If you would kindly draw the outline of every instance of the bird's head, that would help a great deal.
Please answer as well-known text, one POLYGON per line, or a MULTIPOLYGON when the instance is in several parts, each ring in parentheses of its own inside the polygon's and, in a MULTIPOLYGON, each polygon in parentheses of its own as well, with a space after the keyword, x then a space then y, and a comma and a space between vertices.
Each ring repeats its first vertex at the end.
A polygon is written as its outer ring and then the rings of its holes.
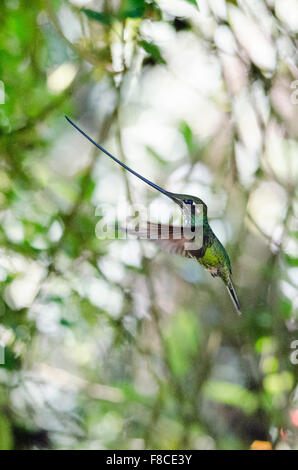
POLYGON ((191 210, 195 209, 198 214, 202 214, 205 217, 207 217, 207 206, 204 202, 204 201, 199 198, 195 196, 183 194, 169 193, 168 194, 168 195, 174 202, 178 204, 181 209, 187 208, 191 210))

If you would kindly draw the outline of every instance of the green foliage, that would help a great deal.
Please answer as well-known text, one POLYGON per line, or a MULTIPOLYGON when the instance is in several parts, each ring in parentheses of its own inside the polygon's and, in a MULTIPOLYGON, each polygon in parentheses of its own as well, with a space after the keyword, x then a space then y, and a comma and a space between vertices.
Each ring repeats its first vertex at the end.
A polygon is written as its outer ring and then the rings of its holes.
POLYGON ((163 166, 167 165, 167 163, 165 159, 151 147, 149 146, 146 147, 147 150, 150 154, 159 164, 163 166))
POLYGON ((196 6, 198 6, 197 0, 185 0, 188 2, 196 6))
POLYGON ((181 312, 175 316, 168 332, 167 333, 167 341, 169 353, 169 359, 174 373, 178 376, 182 376, 187 373, 198 350, 200 327, 199 322, 193 312, 181 312))
POLYGON ((13 448, 13 437, 12 433, 11 424, 8 418, 3 414, 2 415, 0 410, 0 450, 12 450, 13 448))
POLYGON ((110 25, 113 21, 114 17, 112 15, 105 13, 98 12, 90 9, 82 8, 82 10, 81 11, 87 15, 87 17, 93 20, 97 21, 106 25, 110 25))
POLYGON ((203 392, 206 398, 232 406, 242 409, 245 413, 250 414, 257 410, 258 403, 258 399, 254 394, 237 384, 230 383, 221 381, 210 381, 205 384, 203 392))
POLYGON ((152 56, 156 63, 159 64, 166 64, 166 62, 164 58, 163 58, 159 48, 157 45, 147 41, 143 40, 141 40, 140 42, 139 40, 139 45, 151 56, 152 56))
POLYGON ((122 1, 119 13, 120 17, 127 18, 141 18, 144 14, 146 6, 146 4, 145 0, 122 0, 122 1))
POLYGON ((296 257, 291 256, 286 254, 285 257, 286 263, 291 267, 298 267, 298 258, 296 257))
POLYGON ((189 151, 191 151, 193 147, 193 138, 192 131, 189 125, 185 122, 183 122, 182 124, 181 122, 180 129, 182 134, 189 151))

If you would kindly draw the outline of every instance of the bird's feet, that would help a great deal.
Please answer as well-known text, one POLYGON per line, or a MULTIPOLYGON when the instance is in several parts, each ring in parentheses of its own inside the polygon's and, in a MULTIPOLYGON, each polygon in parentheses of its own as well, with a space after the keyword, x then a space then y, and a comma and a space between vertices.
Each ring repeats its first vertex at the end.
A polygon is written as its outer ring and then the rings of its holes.
POLYGON ((211 268, 209 271, 212 277, 216 277, 218 274, 217 268, 211 268))

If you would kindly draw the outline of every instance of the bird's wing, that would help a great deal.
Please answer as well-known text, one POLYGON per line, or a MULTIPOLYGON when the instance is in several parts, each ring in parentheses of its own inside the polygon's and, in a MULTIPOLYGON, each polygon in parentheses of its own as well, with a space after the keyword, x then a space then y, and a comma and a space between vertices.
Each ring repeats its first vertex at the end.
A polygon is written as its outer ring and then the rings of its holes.
POLYGON ((128 228, 122 229, 128 233, 135 235, 139 238, 155 242, 160 247, 174 254, 178 254, 182 256, 196 258, 203 256, 202 248, 192 250, 188 249, 191 240, 185 236, 185 229, 180 226, 176 226, 161 224, 159 223, 147 222, 147 225, 132 229, 128 228))

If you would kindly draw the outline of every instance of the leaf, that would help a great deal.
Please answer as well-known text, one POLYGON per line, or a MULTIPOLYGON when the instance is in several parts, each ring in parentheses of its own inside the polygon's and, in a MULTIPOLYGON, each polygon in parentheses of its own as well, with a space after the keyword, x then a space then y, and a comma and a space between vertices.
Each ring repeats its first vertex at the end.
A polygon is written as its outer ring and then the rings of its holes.
POLYGON ((81 11, 86 14, 86 16, 92 20, 94 20, 104 24, 109 25, 113 22, 114 19, 112 15, 105 13, 95 11, 90 9, 82 8, 81 11))
POLYGON ((286 254, 285 257, 286 263, 291 267, 298 267, 298 258, 286 254))
POLYGON ((144 272, 143 268, 128 264, 126 264, 124 265, 126 270, 138 273, 139 274, 143 274, 144 272))
POLYGON ((238 384, 222 381, 213 380, 206 383, 203 390, 203 393, 206 398, 213 401, 219 402, 242 409, 245 413, 250 414, 254 412, 257 409, 258 403, 257 397, 251 392, 247 390, 238 384))
POLYGON ((191 128, 189 126, 186 122, 182 122, 180 128, 180 130, 184 138, 186 144, 188 148, 188 150, 191 150, 193 146, 193 137, 191 128))
POLYGON ((169 328, 166 335, 166 339, 169 353, 169 358, 173 371, 176 375, 181 377, 187 373, 190 367, 192 358, 194 357, 197 352, 200 338, 200 327, 198 319, 191 311, 182 311, 175 315, 169 328))
POLYGON ((139 40, 139 45, 151 56, 152 56, 156 63, 162 64, 166 64, 166 62, 164 58, 163 58, 159 49, 157 45, 151 42, 145 41, 146 40, 141 40, 140 42, 139 40))
POLYGON ((13 370, 19 370, 21 367, 21 361, 20 357, 16 357, 14 353, 10 348, 6 346, 5 349, 5 355, 4 359, 5 361, 3 366, 0 366, 8 370, 12 371, 13 370))
POLYGON ((66 318, 61 318, 60 323, 60 324, 66 327, 71 328, 73 326, 74 326, 75 323, 73 322, 68 321, 66 318))
POLYGON ((123 0, 121 7, 119 11, 113 15, 105 12, 98 12, 94 10, 83 8, 80 10, 84 13, 92 20, 94 20, 106 25, 110 25, 116 19, 135 18, 139 18, 143 16, 145 12, 146 6, 145 0, 123 0))
POLYGON ((120 18, 139 18, 143 16, 145 12, 146 5, 145 0, 123 0, 119 15, 120 18))
POLYGON ((11 450, 13 447, 13 439, 11 427, 9 420, 3 415, 0 415, 0 450, 11 450))
POLYGON ((285 392, 292 390, 294 383, 294 378, 292 374, 288 371, 284 371, 280 373, 272 373, 268 375, 264 378, 263 383, 264 388, 269 394, 274 395, 279 395, 285 392))
POLYGON ((290 299, 283 297, 280 301, 280 305, 279 310, 284 318, 287 319, 291 317, 293 310, 293 308, 292 303, 290 299))
POLYGON ((192 4, 197 7, 198 7, 197 1, 195 0, 186 0, 187 2, 192 4))
POLYGON ((166 159, 165 161, 151 146, 146 146, 147 151, 158 161, 158 163, 164 166, 165 165, 167 165, 166 159))

